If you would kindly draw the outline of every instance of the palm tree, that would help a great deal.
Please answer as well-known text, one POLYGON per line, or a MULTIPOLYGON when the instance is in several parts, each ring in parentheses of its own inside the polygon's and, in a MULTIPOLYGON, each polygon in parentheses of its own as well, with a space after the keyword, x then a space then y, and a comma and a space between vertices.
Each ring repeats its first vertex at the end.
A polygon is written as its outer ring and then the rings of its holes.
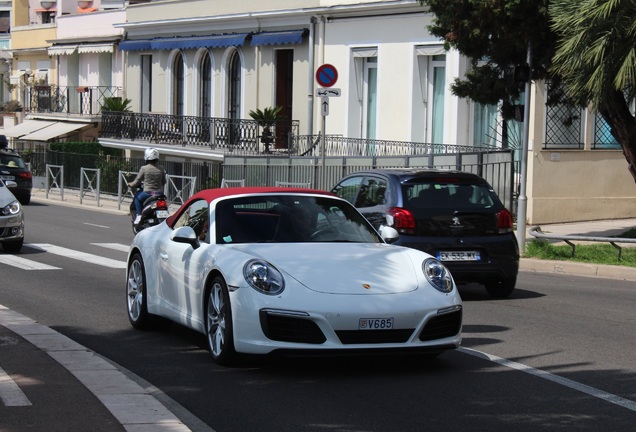
POLYGON ((101 106, 101 111, 124 112, 131 112, 130 105, 132 101, 130 99, 119 97, 105 97, 101 106))
POLYGON ((552 2, 549 11, 552 28, 559 37, 556 54, 553 59, 553 71, 563 78, 568 95, 583 106, 589 105, 601 114, 610 127, 613 135, 622 147, 632 177, 636 180, 636 120, 630 111, 630 105, 636 97, 636 3, 632 1, 610 0, 600 2, 596 0, 557 0, 552 2))
POLYGON ((265 152, 269 153, 269 145, 272 143, 273 139, 271 128, 274 124, 282 118, 280 114, 282 110, 282 106, 276 106, 274 107, 267 107, 262 110, 261 109, 251 110, 249 113, 250 117, 258 123, 263 129, 261 138, 261 142, 265 145, 265 152))

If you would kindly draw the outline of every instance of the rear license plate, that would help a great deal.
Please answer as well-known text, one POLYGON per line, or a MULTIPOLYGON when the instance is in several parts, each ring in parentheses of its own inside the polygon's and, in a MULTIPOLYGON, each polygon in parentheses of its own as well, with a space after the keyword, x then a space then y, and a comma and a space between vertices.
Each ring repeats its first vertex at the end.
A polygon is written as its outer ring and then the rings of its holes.
POLYGON ((480 261, 480 253, 477 251, 441 251, 437 253, 437 258, 441 261, 480 261))
POLYGON ((359 321, 359 330, 384 330, 393 328, 393 323, 394 317, 388 318, 361 318, 359 321))
POLYGON ((156 212, 156 216, 161 219, 164 219, 169 217, 169 211, 165 210, 157 210, 156 212))
POLYGON ((13 181, 15 180, 15 176, 3 175, 1 176, 0 177, 1 179, 6 181, 7 180, 13 181))

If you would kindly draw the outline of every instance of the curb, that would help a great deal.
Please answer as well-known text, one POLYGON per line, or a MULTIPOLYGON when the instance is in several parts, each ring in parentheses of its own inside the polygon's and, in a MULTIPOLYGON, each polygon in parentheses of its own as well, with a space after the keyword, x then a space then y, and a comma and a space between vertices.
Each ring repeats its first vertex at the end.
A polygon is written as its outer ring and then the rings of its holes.
POLYGON ((589 263, 584 263, 565 261, 555 261, 526 258, 521 257, 519 270, 524 271, 542 273, 552 273, 576 276, 596 277, 617 280, 636 281, 636 268, 624 266, 604 265, 589 263))

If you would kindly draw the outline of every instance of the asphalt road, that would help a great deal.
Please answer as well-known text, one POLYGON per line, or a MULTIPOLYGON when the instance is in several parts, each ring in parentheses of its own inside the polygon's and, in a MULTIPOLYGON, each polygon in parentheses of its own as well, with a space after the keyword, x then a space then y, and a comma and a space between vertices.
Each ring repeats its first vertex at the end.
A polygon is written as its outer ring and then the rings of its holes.
MULTIPOLYGON (((428 362, 416 357, 284 358, 249 359, 234 369, 219 367, 210 360, 203 336, 175 325, 153 332, 134 331, 128 323, 125 310, 125 270, 83 261, 74 251, 89 253, 115 261, 124 261, 126 254, 115 245, 127 245, 133 237, 127 216, 36 203, 26 208, 27 238, 21 257, 59 269, 30 271, 0 262, 1 273, 0 304, 47 325, 112 361, 150 383, 185 409, 183 422, 194 430, 239 431, 456 431, 475 430, 556 431, 621 431, 633 429, 636 419, 636 355, 632 340, 636 330, 636 290, 633 282, 552 274, 520 273, 517 289, 509 300, 491 300, 479 285, 460 287, 465 308, 463 348, 428 362)), ((9 430, 23 431, 13 423, 9 430)))

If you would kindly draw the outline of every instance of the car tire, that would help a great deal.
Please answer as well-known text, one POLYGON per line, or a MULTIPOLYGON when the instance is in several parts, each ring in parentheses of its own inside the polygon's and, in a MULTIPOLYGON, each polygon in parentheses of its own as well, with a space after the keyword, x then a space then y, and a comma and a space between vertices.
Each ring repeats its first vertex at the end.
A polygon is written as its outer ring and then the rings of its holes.
POLYGON ((514 291, 516 283, 516 276, 511 278, 507 278, 491 280, 485 283, 485 288, 489 295, 495 298, 507 298, 514 291))
POLYGON ((18 199, 21 204, 24 205, 29 205, 31 200, 31 195, 23 195, 18 199))
POLYGON ((11 253, 16 253, 20 251, 23 245, 23 243, 24 239, 21 239, 17 241, 7 241, 2 243, 3 250, 6 252, 11 253))
POLYGON ((145 267, 141 255, 137 253, 133 255, 128 267, 128 271, 126 291, 127 301, 127 311, 129 320, 132 326, 137 329, 148 329, 152 327, 152 318, 147 309, 147 297, 145 267))
POLYGON ((213 280, 207 292, 205 307, 205 329, 210 352, 215 362, 220 365, 229 365, 235 360, 236 354, 234 347, 233 336, 232 314, 227 285, 222 277, 216 276, 213 280))

